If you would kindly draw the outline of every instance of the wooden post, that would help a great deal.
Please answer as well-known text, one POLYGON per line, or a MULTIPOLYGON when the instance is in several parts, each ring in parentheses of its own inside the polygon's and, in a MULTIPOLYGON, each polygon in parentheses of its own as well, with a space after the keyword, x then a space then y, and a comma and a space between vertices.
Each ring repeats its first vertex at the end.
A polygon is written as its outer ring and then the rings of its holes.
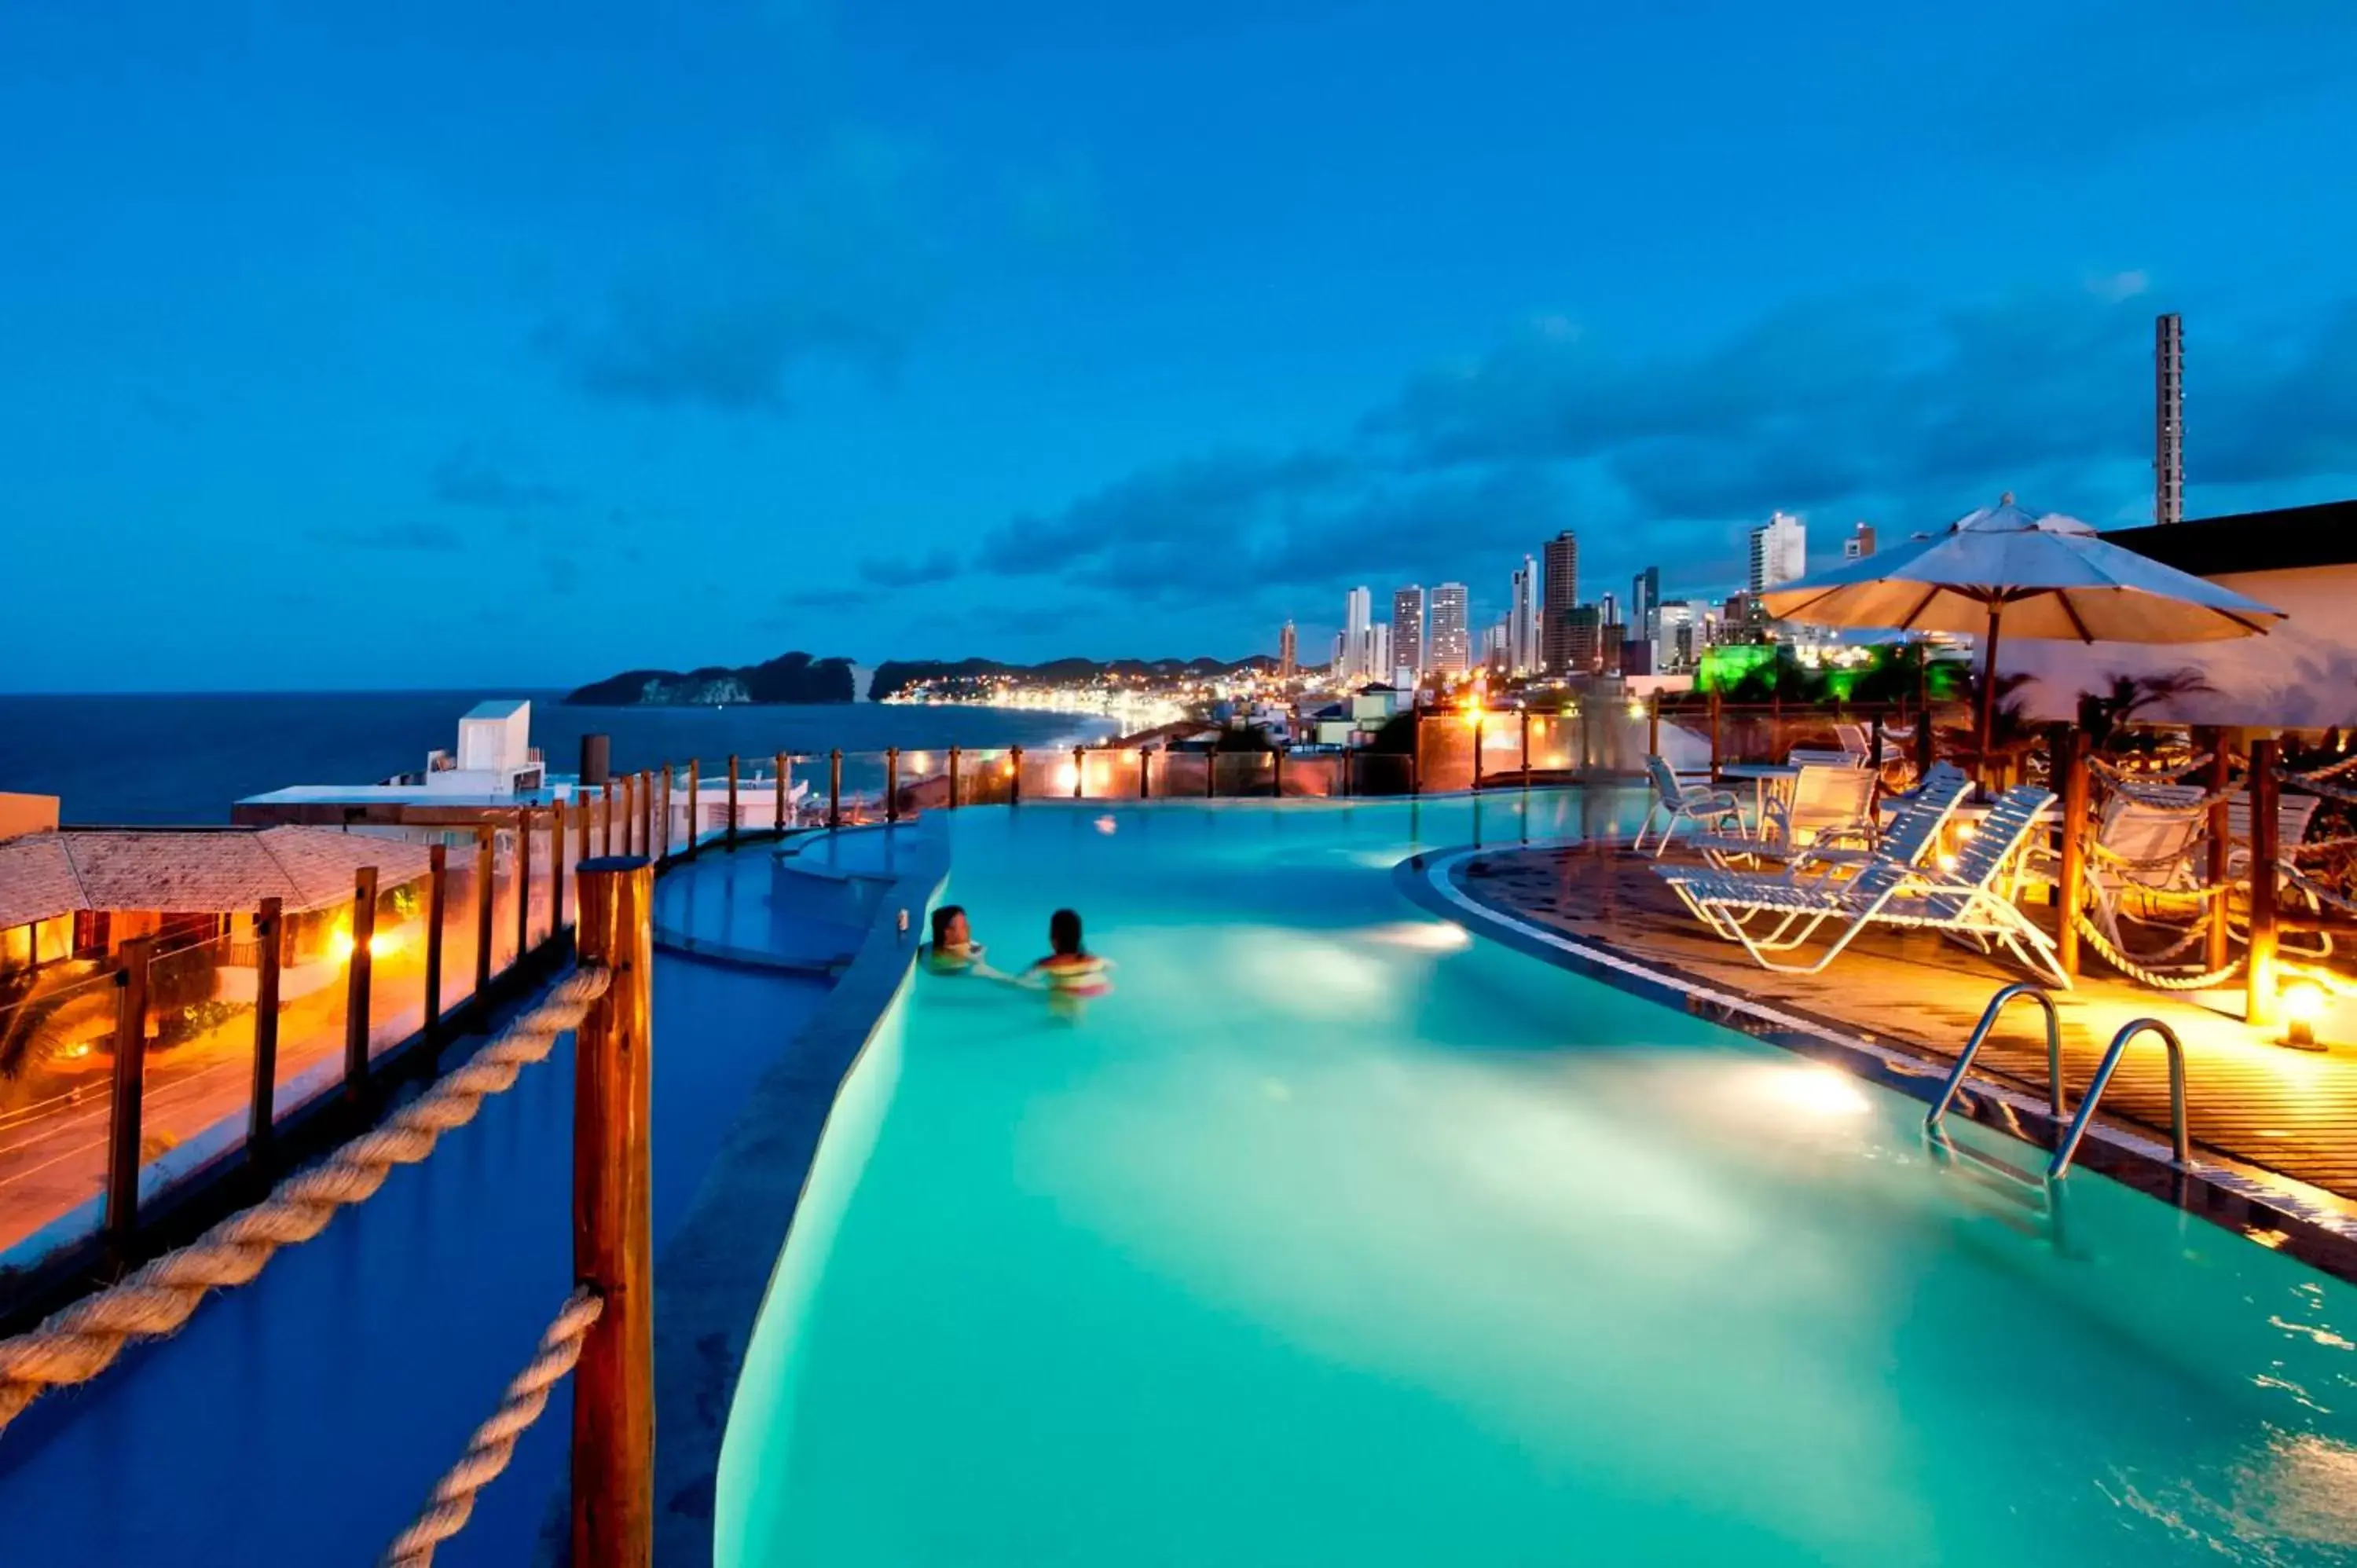
POLYGON ((578 863, 592 858, 593 851, 591 834, 594 806, 592 799, 576 794, 575 809, 577 814, 577 826, 576 853, 576 875, 578 863))
POLYGON ((613 780, 609 777, 602 786, 602 818, 599 841, 601 854, 609 856, 615 853, 614 828, 616 804, 613 780))
POLYGON ((1472 745, 1472 789, 1478 792, 1482 786, 1484 767, 1485 722, 1478 717, 1473 727, 1472 745))
POLYGON ((2089 736, 2074 726, 2070 729, 2068 746, 2061 748, 2065 759, 2061 787, 2061 833, 2057 948, 2058 963, 2065 975, 2075 979, 2081 972, 2077 918, 2083 902, 2084 863, 2089 798, 2089 736))
POLYGON ((1150 768, 1156 748, 1150 746, 1139 747, 1139 800, 1151 799, 1150 768))
POLYGON ((1010 779, 1011 789, 1010 804, 1020 804, 1022 787, 1022 767, 1023 748, 1017 746, 1009 748, 1011 768, 1010 779))
MULTIPOLYGON (((549 841, 552 888, 552 902, 549 936, 552 940, 565 929, 565 886, 566 869, 565 865, 565 808, 562 800, 553 799, 551 805, 549 841)), ((651 779, 648 782, 651 796, 651 779)))
POLYGON ((153 937, 126 940, 117 956, 117 1003, 104 1229, 111 1241, 127 1242, 136 1229, 143 1118, 144 1066, 153 937))
POLYGON ((527 806, 518 808, 517 825, 517 877, 519 892, 516 929, 517 934, 517 955, 519 961, 531 950, 531 908, 533 811, 527 806))
MULTIPOLYGON (((274 1096, 280 998, 283 914, 280 897, 264 897, 253 922, 256 949, 256 991, 253 1074, 246 1155, 251 1164, 267 1160, 274 1130, 274 1096)), ((431 978, 436 955, 429 946, 428 973, 431 978)))
POLYGON ((773 805, 773 830, 781 839, 785 832, 788 789, 788 755, 781 751, 774 755, 775 780, 773 805))
POLYGON ((1881 768, 1884 729, 1884 709, 1878 704, 1873 713, 1870 721, 1868 758, 1867 767, 1878 773, 1881 768))
POLYGON ((739 762, 737 754, 730 754, 726 759, 727 816, 724 843, 729 848, 733 849, 737 842, 739 797, 739 762))
POLYGON ((899 747, 894 746, 886 748, 886 805, 888 824, 899 821, 898 799, 899 788, 899 747))
POLYGON ((1205 799, 1216 798, 1216 783, 1217 763, 1220 754, 1215 744, 1211 750, 1206 753, 1206 779, 1205 799))
POLYGON ((344 1090, 347 1095, 357 1095, 366 1089, 369 1069, 369 1043, 372 972, 372 949, 379 871, 373 866, 360 868, 356 874, 350 929, 351 950, 348 962, 344 1090))
POLYGON ((655 856, 654 815, 655 780, 652 774, 643 770, 637 776, 640 781, 639 798, 640 843, 639 854, 651 859, 655 856))
POLYGON ((841 826, 842 752, 839 747, 830 751, 828 825, 832 829, 841 826))
POLYGON ((1072 790, 1072 798, 1076 800, 1083 799, 1084 770, 1084 747, 1076 745, 1072 749, 1072 759, 1075 776, 1072 790))
MULTIPOLYGON (((424 999, 424 1034, 425 1052, 431 1059, 441 1046, 442 1026, 443 935, 447 907, 447 845, 437 843, 430 846, 427 897, 424 999)), ((561 849, 556 860, 561 867, 561 849)))
POLYGON ((488 991, 491 972, 494 910, 496 844, 494 829, 487 823, 477 826, 477 937, 473 1011, 479 1018, 489 1011, 488 991))
POLYGON ((2251 819, 2249 913, 2250 924, 2246 975, 2246 1022, 2256 1028, 2276 1023, 2278 950, 2276 865, 2279 850, 2278 780, 2275 778, 2280 742, 2271 737, 2253 741, 2249 755, 2248 787, 2251 819))
POLYGON ((1274 746, 1271 751, 1272 762, 1273 797, 1281 800, 1284 796, 1284 766, 1290 749, 1286 746, 1274 746))
MULTIPOLYGON (((2208 810, 2206 885, 2216 888, 2227 883, 2231 848, 2230 801, 2222 798, 2208 810)), ((2224 969, 2230 961, 2230 931, 2226 897, 2222 893, 2211 899, 2204 966, 2211 972, 2224 969)), ((2196 731, 2196 745, 2207 744, 2212 755, 2206 786, 2212 794, 2225 790, 2232 782, 2232 761, 2224 731, 2196 731)))
POLYGON ((960 806, 961 748, 952 744, 948 749, 948 808, 954 810, 960 806))
POLYGON ((652 1560, 654 1402, 652 1342, 653 1283, 651 1216, 651 866, 643 857, 594 859, 581 866, 580 961, 607 967, 613 983, 578 1026, 576 1051, 573 1228, 576 1283, 597 1294, 603 1311, 586 1337, 575 1376, 570 1475, 572 1568, 647 1568, 652 1560))
POLYGON ((636 814, 634 776, 623 775, 620 781, 619 823, 616 852, 625 855, 631 854, 631 835, 636 814))
POLYGON ((692 860, 697 854, 699 836, 699 784, 700 767, 697 758, 691 757, 688 768, 686 811, 686 856, 692 860))
POLYGON ((1722 695, 1714 690, 1708 694, 1709 747, 1709 762, 1712 774, 1715 779, 1722 761, 1722 695))

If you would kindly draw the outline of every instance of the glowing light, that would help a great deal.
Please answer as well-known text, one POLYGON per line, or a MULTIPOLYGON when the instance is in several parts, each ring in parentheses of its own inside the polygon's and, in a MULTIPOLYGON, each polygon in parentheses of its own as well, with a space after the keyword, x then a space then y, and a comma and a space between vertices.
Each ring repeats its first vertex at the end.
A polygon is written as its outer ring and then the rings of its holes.
POLYGON ((912 771, 921 772, 927 769, 931 765, 930 754, 923 751, 911 751, 904 755, 903 761, 907 768, 912 771))
POLYGON ((1070 792, 1080 784, 1081 775, 1079 768, 1069 761, 1060 765, 1055 775, 1055 787, 1060 791, 1070 792))
MULTIPOLYGON (((330 956, 338 962, 349 962, 356 950, 356 944, 348 927, 339 925, 331 933, 328 945, 330 956)), ((400 950, 404 944, 404 939, 396 929, 372 934, 369 943, 371 958, 381 958, 400 950)))
POLYGON ((1364 933, 1368 940, 1394 946, 1426 951, 1454 951, 1469 946, 1472 938, 1463 928, 1448 922, 1404 921, 1371 928, 1364 933))
POLYGON ((1937 868, 1943 874, 1950 874, 1953 872, 1958 863, 1958 858, 1954 854, 1943 853, 1937 857, 1937 868))
POLYGON ((1478 701, 1468 705, 1464 711, 1465 721, 1469 726, 1478 726, 1483 720, 1486 715, 1483 708, 1478 701))
POLYGON ((2316 1048, 2314 1025, 2323 1012, 2326 999, 2322 989, 2311 981, 2296 981, 2278 991, 2278 1002, 2287 1022, 2286 1044, 2307 1048, 2316 1048))
POLYGON ((1871 1101, 1850 1076, 1830 1069, 1813 1069, 1776 1073, 1770 1081, 1775 1097, 1789 1108, 1819 1115, 1858 1115, 1871 1111, 1871 1101))

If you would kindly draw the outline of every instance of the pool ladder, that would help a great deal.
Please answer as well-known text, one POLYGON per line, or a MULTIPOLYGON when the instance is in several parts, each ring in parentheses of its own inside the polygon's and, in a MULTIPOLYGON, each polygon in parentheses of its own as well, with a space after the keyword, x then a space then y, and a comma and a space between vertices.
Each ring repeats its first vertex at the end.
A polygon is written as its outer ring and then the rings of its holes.
MULTIPOLYGON (((2192 1168, 2187 1127, 2183 1048, 2178 1036, 2166 1022, 2147 1016, 2130 1021, 2115 1035, 2088 1085, 2075 1115, 2068 1115, 2058 1014, 2053 997, 2042 985, 2019 982, 2001 989, 1990 1000, 1924 1119, 1925 1133, 1937 1156, 1949 1161, 1960 1156, 2031 1199, 2050 1218, 2059 1219, 2060 1186, 2070 1171, 2087 1130, 2128 1044, 2147 1031, 2159 1036, 2166 1050, 2169 1075, 2173 1165, 2181 1177, 2192 1168), (1975 1059, 2007 1005, 2025 996, 2037 1004, 2044 1017, 2049 1072, 2048 1106, 2051 1126, 2062 1130, 2041 1176, 1950 1139, 1941 1124, 1961 1091, 1975 1059)), ((2010 1115, 2006 1129, 2029 1141, 2010 1115)))

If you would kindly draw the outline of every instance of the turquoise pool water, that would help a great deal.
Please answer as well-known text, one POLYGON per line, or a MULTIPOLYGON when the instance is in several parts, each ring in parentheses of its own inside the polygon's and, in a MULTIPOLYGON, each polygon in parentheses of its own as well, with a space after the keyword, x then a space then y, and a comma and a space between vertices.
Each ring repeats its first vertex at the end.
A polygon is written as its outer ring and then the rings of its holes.
MULTIPOLYGON (((929 818, 952 844, 951 897, 1010 967, 1037 955, 1053 906, 1080 908, 1120 985, 1075 1026, 1051 1020, 1035 995, 919 973, 845 1089, 756 1334, 728 1426, 716 1500, 722 1567, 1102 1564, 2348 1563, 2357 1547, 2357 1291, 2084 1171, 2075 1175, 2069 1251, 2007 1224, 1921 1150, 1920 1104, 1482 940, 1425 914, 1395 892, 1391 867, 1414 850, 1471 841, 1474 806, 1462 800, 1318 808, 1035 806, 929 818)), ((1533 835, 1594 830, 1637 802, 1566 794, 1533 799, 1533 835)), ((1480 802, 1482 837, 1511 840, 1524 827, 1513 799, 1480 802)))

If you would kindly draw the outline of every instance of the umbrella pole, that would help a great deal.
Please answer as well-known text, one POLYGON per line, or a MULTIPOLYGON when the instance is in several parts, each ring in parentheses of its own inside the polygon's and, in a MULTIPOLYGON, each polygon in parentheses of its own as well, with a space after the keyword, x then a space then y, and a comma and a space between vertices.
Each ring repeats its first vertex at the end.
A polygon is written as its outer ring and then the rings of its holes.
POLYGON ((1989 788, 1995 776, 1991 752, 1996 672, 1996 664, 2001 628, 2002 601, 1993 600, 1989 604, 1987 629, 1985 641, 1983 683, 1979 716, 1977 744, 1984 789, 1989 788))

